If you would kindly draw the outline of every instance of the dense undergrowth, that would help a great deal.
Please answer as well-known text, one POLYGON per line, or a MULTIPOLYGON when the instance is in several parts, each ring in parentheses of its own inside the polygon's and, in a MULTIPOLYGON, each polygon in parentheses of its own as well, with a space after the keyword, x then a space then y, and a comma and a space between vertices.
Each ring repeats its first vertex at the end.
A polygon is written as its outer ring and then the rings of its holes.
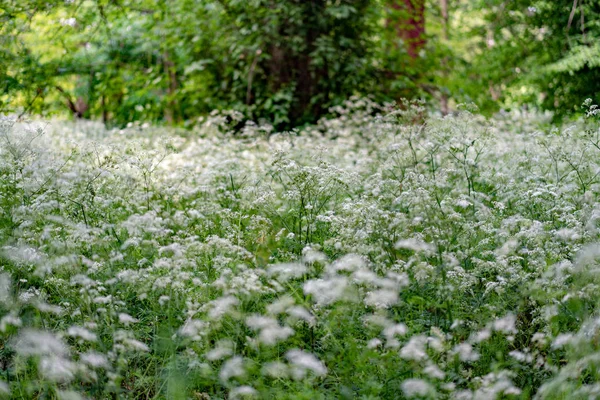
POLYGON ((474 399, 514 398, 583 399, 600 397, 600 321, 596 309, 599 300, 600 134, 593 106, 585 119, 564 128, 545 128, 530 116, 509 115, 491 122, 469 112, 422 121, 418 104, 400 110, 380 109, 366 100, 355 100, 336 110, 338 116, 300 132, 273 134, 269 128, 249 125, 234 137, 226 129, 234 115, 214 114, 192 133, 137 126, 111 132, 93 124, 16 124, 4 119, 0 128, 0 309, 0 390, 5 398, 66 399, 227 399, 246 398, 315 399, 439 398, 474 399))

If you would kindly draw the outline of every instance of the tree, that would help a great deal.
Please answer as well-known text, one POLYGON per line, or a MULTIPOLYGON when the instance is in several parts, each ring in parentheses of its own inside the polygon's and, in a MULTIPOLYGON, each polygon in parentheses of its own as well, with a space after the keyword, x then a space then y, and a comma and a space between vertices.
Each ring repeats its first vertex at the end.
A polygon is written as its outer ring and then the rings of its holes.
MULTIPOLYGON (((477 72, 477 80, 489 83, 490 92, 498 101, 486 102, 492 110, 501 105, 531 104, 554 111, 557 118, 574 111, 573 106, 579 105, 587 98, 593 98, 596 102, 600 101, 600 5, 600 0, 575 0, 571 2, 542 0, 534 1, 517 0, 509 2, 497 1, 480 3, 479 8, 487 23, 473 34, 483 39, 479 41, 480 55, 473 60, 473 70, 477 72)), ((481 100, 481 95, 472 94, 481 100)))
POLYGON ((11 21, 0 30, 1 37, 13 51, 0 59, 6 90, 18 97, 3 96, 5 109, 18 105, 27 111, 67 110, 77 117, 100 117, 106 122, 120 125, 139 119, 180 123, 217 108, 232 108, 244 112, 248 118, 270 120, 280 129, 318 120, 331 105, 339 103, 368 84, 372 63, 371 41, 377 24, 377 4, 374 0, 307 1, 251 0, 199 0, 135 0, 84 2, 34 2, 29 3, 9 2, 0 18, 11 21))
POLYGON ((394 26, 398 38, 402 39, 408 54, 413 59, 417 57, 420 50, 424 47, 426 42, 425 31, 425 0, 392 0, 390 5, 396 12, 392 14, 394 17, 387 22, 394 26))
POLYGON ((272 121, 279 127, 290 127, 316 120, 327 112, 328 108, 355 93, 368 82, 372 52, 371 38, 375 27, 375 2, 368 0, 343 0, 335 2, 324 0, 296 0, 290 1, 258 0, 247 2, 232 0, 223 0, 225 28, 229 33, 239 31, 240 35, 231 35, 232 46, 240 55, 240 70, 233 70, 233 75, 223 77, 235 92, 238 101, 243 100, 245 112, 255 118, 265 118, 272 121))

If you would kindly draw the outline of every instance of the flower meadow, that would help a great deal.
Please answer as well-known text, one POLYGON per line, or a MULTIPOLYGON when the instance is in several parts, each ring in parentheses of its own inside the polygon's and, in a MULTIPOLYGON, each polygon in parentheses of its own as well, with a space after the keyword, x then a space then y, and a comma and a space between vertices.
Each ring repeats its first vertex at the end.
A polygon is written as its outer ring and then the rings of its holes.
POLYGON ((234 133, 238 113, 215 112, 190 131, 180 131, 137 124, 125 129, 107 130, 93 123, 0 121, 0 397, 18 399, 552 399, 600 399, 600 245, 600 132, 597 108, 589 104, 587 116, 569 125, 553 128, 541 116, 506 114, 489 121, 466 109, 446 117, 427 116, 418 103, 396 108, 378 106, 365 99, 353 99, 333 110, 335 116, 298 131, 275 134, 269 126, 249 123, 234 133))

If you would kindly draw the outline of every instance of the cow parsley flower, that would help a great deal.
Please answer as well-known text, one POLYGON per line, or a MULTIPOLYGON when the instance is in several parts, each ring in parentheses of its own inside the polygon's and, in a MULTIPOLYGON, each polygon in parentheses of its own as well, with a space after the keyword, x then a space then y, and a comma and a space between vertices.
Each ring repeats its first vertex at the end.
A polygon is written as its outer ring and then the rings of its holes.
POLYGON ((306 374, 309 371, 318 376, 322 376, 327 373, 327 369, 323 363, 312 354, 298 349, 294 349, 288 351, 285 355, 286 358, 290 363, 293 366, 292 371, 293 376, 297 379, 302 379, 306 374))
POLYGON ((239 356, 235 356, 227 360, 222 366, 219 373, 219 378, 223 383, 227 383, 231 378, 244 376, 245 372, 243 365, 243 358, 239 356))
POLYGON ((403 381, 401 385, 402 391, 407 398, 424 397, 432 394, 434 391, 433 387, 427 382, 421 379, 408 379, 403 381))

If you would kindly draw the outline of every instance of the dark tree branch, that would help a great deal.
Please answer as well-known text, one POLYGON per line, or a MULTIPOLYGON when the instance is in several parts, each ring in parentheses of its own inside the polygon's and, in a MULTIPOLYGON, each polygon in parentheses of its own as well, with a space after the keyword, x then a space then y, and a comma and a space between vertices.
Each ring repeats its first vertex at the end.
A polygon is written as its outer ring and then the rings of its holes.
POLYGON ((83 117, 82 116, 78 109, 76 105, 73 101, 68 93, 61 87, 57 85, 54 87, 62 94, 63 94, 67 103, 67 107, 79 118, 83 117))

